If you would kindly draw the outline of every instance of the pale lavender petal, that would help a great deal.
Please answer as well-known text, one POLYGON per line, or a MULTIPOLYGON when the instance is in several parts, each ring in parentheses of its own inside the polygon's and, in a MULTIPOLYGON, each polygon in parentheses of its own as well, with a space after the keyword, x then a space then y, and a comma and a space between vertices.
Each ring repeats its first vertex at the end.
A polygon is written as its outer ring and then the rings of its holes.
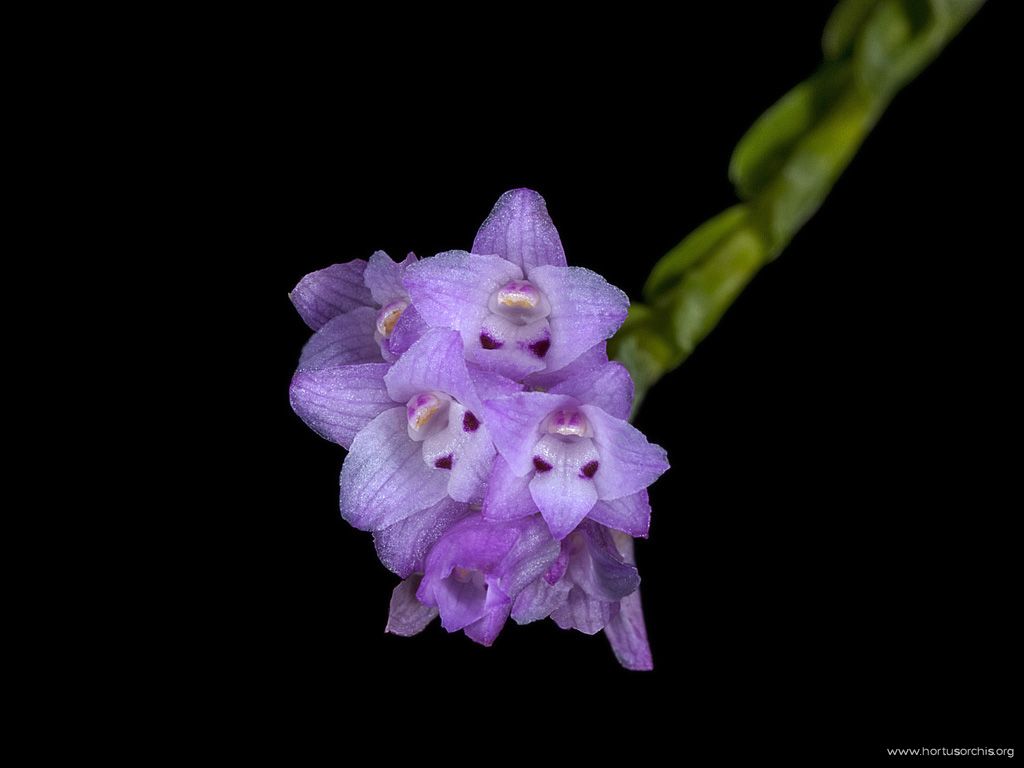
POLYGON ((459 631, 487 615, 486 603, 488 594, 484 574, 477 571, 464 578, 453 574, 434 582, 433 595, 441 616, 442 627, 449 632, 459 631))
POLYGON ((598 463, 599 456, 592 443, 586 439, 566 443, 551 435, 546 435, 535 446, 535 474, 529 486, 532 497, 548 525, 552 536, 559 541, 573 531, 593 507, 598 498, 598 492, 593 478, 586 474, 584 468, 598 463))
POLYGON ((388 395, 384 385, 384 376, 389 367, 385 362, 359 365, 343 365, 297 372, 291 382, 289 393, 292 408, 305 423, 322 437, 349 448, 358 433, 385 410, 395 405, 388 395))
POLYGON ((414 575, 402 581, 393 591, 389 609, 389 617, 385 632, 405 637, 413 636, 419 633, 438 615, 438 611, 435 607, 423 605, 416 599, 415 594, 420 582, 420 575, 414 575))
POLYGON ((313 335, 303 348, 299 362, 299 370, 322 368, 333 365, 346 365, 382 362, 381 353, 374 335, 376 328, 376 311, 368 307, 360 307, 328 321, 313 335))
POLYGON ((513 604, 511 615, 512 619, 521 625, 546 618, 563 605, 566 601, 572 585, 568 580, 559 580, 553 585, 549 584, 544 578, 538 578, 527 586, 516 598, 513 604))
POLYGON ((637 492, 647 487, 669 468, 665 450, 659 446, 649 443, 641 432, 623 420, 613 417, 597 407, 585 405, 581 407, 594 430, 594 442, 601 456, 600 467, 594 477, 599 497, 606 500, 620 498, 637 492))
POLYGON ((319 329, 332 318, 362 306, 373 306, 373 298, 362 280, 366 264, 365 260, 355 260, 341 264, 336 264, 321 270, 310 273, 303 277, 288 296, 302 318, 314 331, 319 329))
POLYGON ((537 192, 527 189, 515 189, 503 194, 499 199, 477 234, 472 249, 474 253, 498 255, 516 264, 528 273, 532 267, 543 265, 566 266, 566 260, 560 239, 548 213, 544 199, 537 192))
POLYGON ((377 305, 385 305, 398 299, 406 297, 406 292, 402 282, 402 278, 405 268, 417 261, 415 255, 411 253, 400 263, 396 263, 383 251, 376 251, 369 259, 363 276, 364 281, 377 305))
POLYGON ((473 515, 457 523, 436 543, 429 553, 425 565, 425 577, 420 589, 420 599, 429 602, 432 587, 434 582, 449 575, 453 568, 459 567, 484 572, 491 572, 496 570, 516 542, 521 528, 514 524, 488 523, 478 515, 473 515))
POLYGON ((498 455, 494 460, 483 503, 482 514, 486 520, 501 521, 519 519, 539 512, 529 490, 530 475, 518 476, 513 472, 504 458, 498 455))
POLYGON ((462 341, 458 333, 434 328, 411 346, 391 368, 384 380, 393 401, 404 403, 414 395, 431 390, 451 395, 477 413, 482 413, 482 405, 477 396, 464 359, 462 341))
POLYGON ((640 582, 636 567, 630 563, 624 562, 615 545, 611 531, 588 521, 581 526, 581 538, 584 543, 570 560, 568 570, 571 580, 593 598, 607 602, 616 602, 637 589, 640 582))
POLYGON ((423 320, 414 306, 410 305, 404 311, 396 323, 390 337, 385 341, 391 354, 396 359, 406 351, 428 331, 429 327, 423 320))
POLYGON ((555 371, 544 370, 529 375, 524 381, 527 389, 538 391, 548 391, 557 386, 582 375, 589 375, 594 369, 598 369, 608 362, 606 342, 600 342, 583 353, 569 364, 555 371))
POLYGON ((468 364, 468 370, 480 400, 484 401, 512 395, 523 390, 523 385, 502 375, 468 364))
POLYGON ((503 627, 509 615, 509 608, 507 604, 490 610, 482 619, 464 628, 466 636, 485 647, 491 646, 503 627))
POLYGON ((488 400, 484 406, 485 419, 497 449, 506 460, 514 473, 520 476, 533 472, 533 449, 541 435, 540 428, 541 422, 552 412, 558 409, 576 407, 576 401, 569 397, 538 392, 523 392, 507 397, 488 400))
POLYGON ((384 411, 355 436, 341 474, 341 516, 355 527, 364 530, 374 530, 399 522, 415 512, 433 505, 446 496, 448 475, 442 470, 429 468, 423 463, 421 444, 408 439, 406 409, 402 406, 384 411))
MULTIPOLYGON (((605 633, 609 640, 616 657, 622 666, 630 670, 647 671, 653 669, 653 662, 646 631, 639 589, 621 600, 619 613, 605 628, 605 633)), ((632 538, 624 534, 612 531, 612 536, 618 550, 624 561, 635 565, 634 542, 632 538)))
POLYGON ((629 418, 632 404, 634 388, 632 379, 627 369, 617 362, 607 362, 600 366, 592 368, 551 387, 547 391, 553 394, 562 394, 572 396, 581 402, 599 407, 611 415, 624 420, 629 418))
POLYGON ((551 614, 551 618, 563 629, 576 629, 585 634, 592 635, 604 628, 615 616, 619 610, 619 602, 607 602, 588 596, 579 586, 571 588, 565 603, 551 614))
POLYGON ((634 537, 646 538, 649 530, 651 511, 647 491, 642 490, 634 494, 611 500, 599 500, 588 514, 589 519, 608 527, 622 531, 634 537))
POLYGON ((521 520, 516 525, 520 531, 516 541, 501 564, 499 582, 502 593, 513 599, 530 583, 539 578, 543 577, 559 557, 562 548, 550 535, 545 524, 538 517, 521 520))
POLYGON ((446 497, 436 504, 413 514, 399 522, 374 532, 374 541, 379 558, 386 567, 403 578, 414 572, 423 570, 423 561, 430 548, 447 530, 470 513, 469 506, 446 497))
POLYGON ((653 669, 653 660, 648 642, 639 589, 621 600, 618 614, 605 626, 605 633, 620 664, 627 669, 639 671, 648 671, 653 669))
POLYGON ((426 323, 431 326, 456 330, 462 334, 467 348, 480 345, 479 336, 482 321, 489 313, 488 302, 492 293, 511 279, 522 279, 522 270, 500 257, 477 255, 462 251, 450 251, 419 261, 406 269, 403 281, 411 300, 426 323))
POLYGON ((530 279, 546 296, 552 308, 548 320, 551 330, 551 343, 544 359, 549 370, 556 370, 568 364, 593 346, 612 336, 626 318, 629 302, 626 295, 595 272, 577 267, 540 266, 530 272, 530 279))

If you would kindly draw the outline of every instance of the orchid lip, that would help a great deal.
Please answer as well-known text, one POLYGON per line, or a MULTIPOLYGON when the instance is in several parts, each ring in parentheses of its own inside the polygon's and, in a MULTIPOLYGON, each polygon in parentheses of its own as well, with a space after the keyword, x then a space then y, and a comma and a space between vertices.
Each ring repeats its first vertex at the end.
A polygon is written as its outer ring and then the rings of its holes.
POLYGON ((525 325, 547 317, 551 310, 550 304, 544 294, 533 284, 526 280, 511 280, 495 291, 489 298, 488 307, 491 312, 521 325, 525 325))
POLYGON ((409 302, 404 300, 395 300, 383 306, 378 313, 376 319, 376 331, 382 338, 387 339, 392 335, 394 328, 404 311, 408 308, 409 302))
POLYGON ((420 442, 443 429, 447 426, 449 407, 452 399, 443 393, 433 392, 422 392, 409 399, 406 405, 409 437, 415 441, 420 442))

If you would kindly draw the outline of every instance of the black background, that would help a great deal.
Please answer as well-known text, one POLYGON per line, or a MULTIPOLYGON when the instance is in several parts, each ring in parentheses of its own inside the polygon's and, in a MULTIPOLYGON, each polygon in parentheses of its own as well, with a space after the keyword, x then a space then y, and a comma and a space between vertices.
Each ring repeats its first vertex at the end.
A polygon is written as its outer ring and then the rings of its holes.
MULTIPOLYGON (((877 756, 881 746, 1006 744, 1017 683, 1019 540, 1009 531, 1019 511, 1019 249, 1003 185, 1017 138, 1002 109, 1010 94, 1000 7, 988 6, 921 77, 898 96, 824 205, 777 261, 764 268, 690 360, 653 389, 635 423, 668 451, 673 468, 652 490, 652 538, 637 547, 655 671, 646 675, 619 670, 604 638, 560 631, 551 623, 507 627, 491 650, 432 626, 416 639, 383 634, 394 577, 377 562, 369 535, 346 527, 337 512, 337 475, 345 452, 311 433, 287 407, 287 383, 308 332, 285 294, 305 272, 384 249, 394 257, 467 247, 500 192, 526 185, 544 194, 571 264, 592 267, 637 299, 649 266, 697 225, 736 201, 725 172, 732 147, 759 114, 820 62, 820 34, 832 3, 780 12, 762 4, 721 3, 678 21, 655 16, 504 20, 468 37, 374 24, 350 27, 335 45, 286 55, 268 46, 260 64, 239 64, 246 86, 227 78, 222 109, 244 104, 245 117, 211 149, 224 152, 223 192, 233 232, 223 246, 259 308, 239 323, 259 350, 247 379, 255 460, 244 469, 253 500, 225 502, 247 564, 231 571, 225 616, 238 634, 222 661, 243 661, 242 694, 273 715, 329 702, 383 723, 408 721, 410 739, 468 728, 508 741, 507 729, 568 734, 592 743, 620 728, 622 743, 664 735, 682 751, 727 748, 792 756, 808 742, 822 743, 836 755, 877 756)), ((223 441, 226 456, 247 447, 223 441)))

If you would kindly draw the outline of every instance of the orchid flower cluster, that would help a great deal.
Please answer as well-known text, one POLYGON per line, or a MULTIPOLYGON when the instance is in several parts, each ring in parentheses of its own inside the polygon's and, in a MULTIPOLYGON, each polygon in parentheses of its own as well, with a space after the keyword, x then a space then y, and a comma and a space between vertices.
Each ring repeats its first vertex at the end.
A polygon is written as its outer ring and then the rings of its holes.
POLYGON ((591 634, 604 630, 620 663, 631 669, 651 669, 652 663, 638 593, 639 578, 633 556, 633 537, 647 537, 651 515, 646 488, 668 468, 665 452, 628 423, 634 384, 625 368, 607 358, 605 342, 625 320, 629 303, 625 294, 588 269, 567 266, 562 244, 540 194, 521 188, 503 194, 480 229, 470 251, 450 251, 419 260, 412 254, 397 263, 382 252, 305 275, 289 296, 303 319, 315 332, 304 348, 289 391, 292 408, 312 430, 349 450, 339 479, 341 516, 356 528, 371 531, 382 563, 403 579, 392 595, 387 631, 404 636, 416 635, 438 616, 447 632, 463 631, 475 641, 489 647, 510 618, 522 624, 550 617, 560 626, 591 634))

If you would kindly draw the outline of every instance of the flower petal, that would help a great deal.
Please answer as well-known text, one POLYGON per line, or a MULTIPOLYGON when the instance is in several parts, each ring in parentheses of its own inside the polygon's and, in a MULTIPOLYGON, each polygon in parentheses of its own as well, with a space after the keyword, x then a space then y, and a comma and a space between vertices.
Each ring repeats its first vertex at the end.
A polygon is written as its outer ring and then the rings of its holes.
POLYGON ((622 531, 634 537, 646 538, 649 530, 651 510, 646 489, 633 494, 616 499, 598 501, 588 515, 589 519, 608 527, 622 531))
POLYGON ((493 521, 513 520, 539 513, 529 489, 530 475, 518 476, 513 472, 504 458, 499 455, 494 460, 483 503, 482 512, 484 518, 493 521))
POLYGON ((615 602, 607 602, 590 597, 579 587, 573 587, 569 592, 566 602, 551 614, 551 618, 563 629, 575 629, 591 636, 604 628, 612 620, 619 610, 619 604, 615 602))
POLYGON ((502 562, 499 571, 499 582, 502 593, 513 599, 533 581, 544 576, 559 557, 562 548, 551 536, 542 520, 535 516, 514 524, 518 532, 515 542, 502 562))
POLYGON ((529 485, 531 495, 555 539, 560 540, 573 531, 593 507, 599 497, 594 480, 583 473, 583 468, 600 458, 589 438, 565 443, 552 435, 546 435, 535 445, 536 457, 549 468, 544 471, 536 471, 529 485))
POLYGON ((488 611, 486 615, 475 623, 465 627, 464 631, 467 637, 486 647, 491 646, 506 622, 509 615, 509 606, 506 604, 488 611))
POLYGON ((540 437, 540 424, 546 416, 557 409, 575 407, 577 402, 569 397, 538 392, 523 392, 502 398, 497 398, 486 401, 484 408, 485 419, 496 447, 516 475, 522 476, 533 472, 533 449, 540 437))
POLYGON ((478 398, 463 356, 462 340, 457 332, 438 329, 433 329, 411 346, 392 367, 385 377, 385 383, 393 401, 403 403, 415 395, 427 391, 435 390, 452 396, 477 413, 482 413, 483 407, 478 398))
POLYGON ((353 526, 362 530, 371 530, 386 527, 402 520, 415 512, 433 505, 445 497, 448 478, 443 470, 429 468, 423 463, 421 444, 408 439, 406 410, 403 406, 384 411, 355 436, 341 473, 341 515, 353 526))
POLYGON ((572 585, 568 580, 561 580, 551 585, 543 578, 538 578, 527 586, 516 598, 513 604, 511 616, 518 624, 525 624, 548 617, 565 603, 572 585))
POLYGON ((611 531, 591 522, 586 522, 581 527, 581 537, 584 545, 575 552, 570 560, 568 571, 571 580, 591 597, 607 602, 617 602, 637 589, 640 581, 635 565, 624 562, 615 545, 611 531))
POLYGON ((599 368, 608 362, 606 342, 600 342, 583 353, 569 364, 555 371, 544 370, 532 374, 524 380, 528 390, 547 391, 556 386, 581 375, 587 375, 594 369, 599 368))
POLYGON ((623 420, 613 417, 595 406, 585 405, 581 408, 595 431, 594 442, 601 457, 600 468, 594 477, 599 496, 603 500, 614 499, 633 494, 647 487, 669 468, 665 450, 659 446, 649 443, 641 432, 623 420))
POLYGON ((551 331, 550 347, 544 358, 548 370, 554 371, 566 365, 598 343, 611 337, 627 317, 629 298, 619 289, 611 285, 595 272, 577 267, 540 266, 531 270, 529 278, 546 296, 552 310, 548 318, 551 331))
POLYGON ((639 589, 621 600, 619 612, 604 628, 615 655, 620 664, 627 669, 639 671, 647 671, 653 669, 653 660, 647 637, 639 589))
POLYGON ((407 295, 401 279, 405 268, 418 261, 412 252, 401 263, 396 263, 383 251, 377 251, 369 258, 364 274, 364 281, 372 296, 375 303, 382 306, 398 299, 403 298, 407 295))
POLYGON ((498 256, 477 255, 462 251, 449 251, 415 263, 406 269, 403 282, 413 303, 426 323, 431 326, 456 330, 462 334, 468 350, 472 342, 479 346, 478 336, 483 318, 489 313, 488 302, 492 293, 511 279, 522 279, 522 270, 498 256))
POLYGON ((378 363, 382 361, 380 349, 374 336, 376 311, 368 307, 361 307, 328 320, 310 339, 303 348, 299 362, 298 370, 322 368, 333 365, 347 365, 369 363, 378 363))
POLYGON ((470 513, 468 506, 446 497, 436 504, 413 514, 401 521, 374 532, 374 543, 381 562, 391 571, 404 578, 414 572, 423 570, 423 561, 430 548, 447 530, 470 513))
POLYGON ((594 405, 620 419, 627 420, 630 414, 634 391, 634 385, 628 370, 618 362, 607 362, 602 365, 580 372, 576 375, 552 386, 548 391, 553 394, 562 394, 571 396, 583 403, 594 405))
POLYGON ((393 591, 389 608, 389 617, 385 632, 405 637, 414 636, 423 630, 438 614, 437 608, 424 605, 416 599, 415 594, 420 582, 420 575, 413 575, 400 583, 393 591))
POLYGON ((385 410, 395 405, 388 395, 384 385, 384 376, 389 367, 385 362, 359 365, 338 365, 320 369, 298 371, 292 379, 289 392, 291 405, 296 414, 312 429, 324 438, 349 448, 358 433, 385 410))
POLYGON ((516 189, 505 193, 501 196, 476 235, 472 249, 475 254, 493 254, 509 260, 528 273, 533 267, 541 265, 566 266, 566 259, 558 233, 548 213, 544 199, 535 191, 527 189, 516 189))
POLYGON ((396 359, 406 351, 420 338, 426 333, 429 327, 423 320, 414 306, 410 305, 402 314, 395 325, 390 338, 385 341, 391 354, 396 359))
MULTIPOLYGON (((621 600, 619 612, 605 628, 605 633, 608 638, 617 659, 623 667, 631 670, 646 671, 653 669, 653 662, 646 631, 639 589, 621 600)), ((625 562, 635 564, 633 538, 613 531, 612 535, 617 547, 625 562)))
POLYGON ((474 572, 466 578, 450 575, 434 582, 433 595, 441 615, 442 627, 449 632, 458 631, 476 622, 487 615, 486 603, 488 594, 483 573, 474 572))
POLYGON ((334 265, 308 274, 302 278, 288 296, 302 318, 312 330, 318 330, 330 319, 361 306, 373 306, 372 295, 362 280, 366 264, 365 260, 356 260, 334 265))

